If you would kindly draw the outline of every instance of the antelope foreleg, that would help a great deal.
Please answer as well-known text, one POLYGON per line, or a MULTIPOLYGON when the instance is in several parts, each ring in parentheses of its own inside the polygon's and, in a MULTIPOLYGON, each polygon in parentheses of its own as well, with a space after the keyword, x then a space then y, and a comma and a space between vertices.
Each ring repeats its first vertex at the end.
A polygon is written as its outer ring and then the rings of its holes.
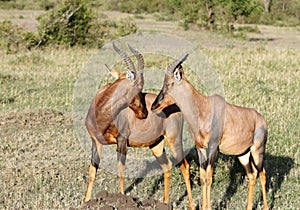
MULTIPOLYGON (((180 167, 185 183, 188 196, 189 204, 189 209, 193 210, 195 209, 195 205, 193 201, 192 194, 190 178, 190 166, 186 159, 183 156, 182 136, 177 133, 173 131, 174 132, 171 131, 167 132, 166 141, 166 142, 171 150, 171 151, 173 155, 176 159, 179 164, 180 162, 180 167), (173 137, 176 136, 176 138, 173 137)), ((181 133, 181 130, 177 130, 177 132, 180 131, 181 133)))
POLYGON ((169 203, 170 186, 170 185, 171 169, 167 170, 164 173, 164 197, 163 202, 167 204, 168 203, 169 203))
POLYGON ((120 193, 123 194, 124 194, 124 176, 125 166, 127 150, 127 139, 123 137, 119 136, 117 139, 117 158, 118 162, 117 167, 117 173, 119 177, 119 181, 120 193))
POLYGON ((207 196, 206 194, 207 198, 207 209, 211 209, 212 208, 211 205, 211 189, 212 183, 213 169, 212 165, 209 164, 207 167, 206 172, 206 184, 207 190, 206 189, 207 196))
POLYGON ((208 206, 207 199, 207 183, 206 181, 207 177, 206 177, 207 175, 206 170, 204 168, 200 167, 200 178, 202 193, 202 198, 201 209, 203 210, 207 209, 207 204, 208 206))
POLYGON ((162 140, 156 145, 150 148, 153 154, 156 158, 160 165, 164 173, 164 195, 163 202, 165 203, 169 203, 170 182, 171 173, 172 163, 167 156, 164 149, 164 141, 162 140))
POLYGON ((119 177, 119 181, 120 193, 124 195, 124 178, 125 172, 124 174, 125 168, 125 163, 126 155, 118 154, 118 156, 124 156, 117 159, 123 159, 125 161, 119 160, 118 160, 117 169, 118 173, 117 171, 119 177))
POLYGON ((184 158, 180 166, 180 168, 182 172, 183 177, 185 182, 188 196, 189 202, 189 209, 193 210, 195 209, 195 205, 193 201, 192 194, 190 178, 190 166, 186 159, 184 158))
POLYGON ((212 165, 209 164, 205 169, 201 167, 200 168, 200 178, 202 190, 202 202, 201 209, 204 210, 210 210, 212 209, 211 204, 211 188, 212 182, 213 170, 212 165))

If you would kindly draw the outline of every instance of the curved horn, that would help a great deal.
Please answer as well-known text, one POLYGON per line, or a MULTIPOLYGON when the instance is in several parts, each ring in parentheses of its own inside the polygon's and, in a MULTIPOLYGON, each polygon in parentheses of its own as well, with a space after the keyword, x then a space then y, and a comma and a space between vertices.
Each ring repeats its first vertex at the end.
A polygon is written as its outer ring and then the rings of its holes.
POLYGON ((139 72, 143 71, 144 67, 144 59, 142 54, 133 48, 128 44, 128 46, 132 53, 134 54, 138 61, 138 70, 139 72))
POLYGON ((177 67, 183 62, 185 61, 188 56, 188 53, 187 53, 181 57, 180 58, 176 60, 167 67, 167 72, 173 73, 176 68, 177 67))
POLYGON ((132 61, 128 55, 127 54, 127 53, 120 49, 113 43, 112 42, 114 50, 120 55, 122 56, 125 62, 128 69, 128 70, 136 72, 135 66, 134 65, 132 61))

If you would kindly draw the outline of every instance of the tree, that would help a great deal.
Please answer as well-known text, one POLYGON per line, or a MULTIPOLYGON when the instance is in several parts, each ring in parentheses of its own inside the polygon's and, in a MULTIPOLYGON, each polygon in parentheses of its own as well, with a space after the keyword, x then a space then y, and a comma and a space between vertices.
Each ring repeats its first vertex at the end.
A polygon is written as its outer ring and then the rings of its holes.
POLYGON ((267 14, 268 13, 272 10, 271 9, 272 0, 263 0, 264 6, 264 10, 267 14))

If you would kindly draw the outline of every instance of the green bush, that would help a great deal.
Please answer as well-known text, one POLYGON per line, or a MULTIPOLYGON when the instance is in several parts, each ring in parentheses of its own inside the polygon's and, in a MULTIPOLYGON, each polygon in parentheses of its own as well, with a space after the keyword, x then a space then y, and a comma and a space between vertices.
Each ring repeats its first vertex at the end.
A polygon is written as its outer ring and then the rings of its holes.
POLYGON ((137 27, 135 23, 132 18, 128 17, 126 18, 120 19, 119 23, 116 24, 117 28, 117 36, 124 36, 128 35, 132 33, 135 33, 137 31, 137 27))
POLYGON ((12 53, 17 51, 21 49, 31 49, 32 47, 37 45, 39 41, 36 35, 33 33, 29 31, 25 31, 20 27, 14 24, 10 21, 2 21, 4 22, 0 22, 0 49, 6 51, 6 53, 12 53))
POLYGON ((48 1, 50 0, 41 0, 39 4, 39 7, 44 10, 49 10, 54 8, 55 7, 55 3, 53 2, 48 1))
POLYGON ((62 44, 70 46, 79 45, 84 45, 88 43, 86 39, 90 26, 91 28, 91 21, 93 17, 91 10, 87 8, 85 1, 81 0, 66 0, 58 10, 52 10, 45 15, 39 18, 38 32, 41 40, 41 45, 54 44, 62 44))
POLYGON ((188 24, 191 23, 197 23, 200 17, 200 12, 199 14, 200 7, 201 5, 199 0, 189 0, 185 2, 187 3, 182 3, 179 5, 180 7, 179 13, 182 20, 183 20, 183 24, 182 24, 185 29, 188 29, 188 24))
POLYGON ((137 28, 135 22, 129 18, 121 19, 120 22, 110 21, 103 17, 96 19, 85 0, 67 0, 56 10, 52 10, 39 18, 38 32, 41 40, 39 45, 45 45, 54 44, 71 46, 80 45, 86 45, 94 47, 101 47, 104 41, 137 32, 137 28))
MULTIPOLYGON (((38 35, 28 31, 25 31, 21 28, 13 24, 9 21, 0 22, 0 49, 4 50, 8 53, 16 52, 21 49, 30 49, 35 46, 36 47, 51 45, 66 45, 64 46, 86 45, 90 47, 95 47, 100 48, 105 41, 128 35, 137 31, 137 27, 132 18, 124 18, 119 21, 110 21, 104 15, 97 19, 94 17, 92 12, 84 0, 66 0, 62 5, 57 7, 57 9, 49 11, 40 17, 38 19, 38 35)), ((49 1, 43 1, 47 3, 49 1)))

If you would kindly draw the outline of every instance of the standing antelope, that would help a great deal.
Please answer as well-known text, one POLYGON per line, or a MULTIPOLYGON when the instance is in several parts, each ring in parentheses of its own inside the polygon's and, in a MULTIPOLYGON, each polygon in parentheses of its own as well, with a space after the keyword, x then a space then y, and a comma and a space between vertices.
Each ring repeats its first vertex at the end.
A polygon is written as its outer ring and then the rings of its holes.
POLYGON ((264 205, 264 209, 268 209, 266 195, 266 179, 265 170, 263 166, 263 160, 267 136, 267 125, 264 119, 256 110, 232 105, 226 102, 221 96, 215 95, 207 97, 201 94, 191 85, 185 76, 181 64, 188 57, 188 53, 168 66, 166 72, 162 89, 152 105, 151 110, 157 112, 161 110, 166 96, 173 98, 180 109, 189 126, 189 130, 194 140, 198 155, 200 167, 200 178, 202 189, 202 209, 211 209, 211 201, 210 197, 211 191, 213 168, 218 150, 227 155, 236 155, 246 171, 249 181, 248 197, 246 207, 247 210, 251 210, 254 191, 257 174, 261 183, 264 205))
POLYGON ((146 108, 151 106, 157 95, 146 93, 141 93, 143 85, 143 78, 144 60, 141 54, 129 46, 130 50, 134 53, 138 61, 138 72, 136 73, 133 63, 127 54, 113 45, 114 49, 124 58, 128 68, 127 77, 117 71, 108 68, 111 73, 118 79, 114 82, 107 85, 98 91, 90 106, 86 120, 86 127, 92 139, 92 153, 91 162, 89 170, 89 181, 84 199, 84 202, 89 201, 96 173, 99 166, 102 148, 102 145, 111 144, 117 144, 118 173, 120 189, 120 193, 124 195, 124 171, 127 151, 127 147, 149 147, 163 169, 164 175, 164 203, 169 203, 169 198, 170 180, 172 164, 164 150, 164 139, 165 139, 174 156, 179 163, 186 185, 188 196, 190 209, 194 209, 192 197, 190 181, 189 164, 183 156, 182 140, 183 118, 177 106, 170 100, 166 101, 164 108, 165 116, 159 116, 146 108))

